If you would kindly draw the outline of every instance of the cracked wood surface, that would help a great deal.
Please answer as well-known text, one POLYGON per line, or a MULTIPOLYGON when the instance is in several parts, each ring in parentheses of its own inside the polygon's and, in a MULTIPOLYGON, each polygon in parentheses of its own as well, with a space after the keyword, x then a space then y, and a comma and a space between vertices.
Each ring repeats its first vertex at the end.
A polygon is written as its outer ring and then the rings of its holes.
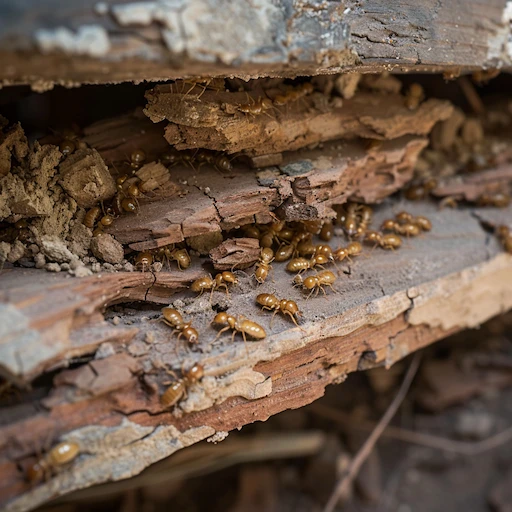
POLYGON ((395 140, 385 141, 376 149, 368 150, 363 142, 359 141, 326 143, 322 149, 298 151, 285 156, 282 164, 262 171, 254 170, 235 164, 234 172, 222 174, 215 170, 204 167, 195 172, 181 164, 170 168, 171 180, 180 183, 186 195, 182 197, 169 197, 145 203, 142 199, 138 216, 127 215, 117 219, 108 231, 120 241, 139 251, 178 242, 190 237, 232 229, 245 224, 273 222, 272 211, 276 210, 285 221, 335 217, 332 205, 344 203, 351 198, 374 203, 395 192, 411 179, 418 154, 427 145, 427 139, 405 136, 395 140))
MULTIPOLYGON (((477 209, 439 210, 431 203, 402 203, 388 200, 376 210, 375 226, 398 210, 427 215, 433 222, 433 231, 420 237, 404 241, 404 246, 397 252, 368 249, 351 263, 340 265, 341 275, 336 284, 338 292, 308 300, 291 283, 291 275, 274 262, 274 276, 257 289, 249 276, 241 272, 239 286, 232 289, 230 301, 223 293, 214 293, 212 305, 207 297, 194 298, 189 291, 177 291, 169 300, 200 331, 199 346, 188 348, 169 333, 170 329, 159 321, 159 307, 114 306, 103 321, 103 309, 121 298, 97 289, 90 301, 102 308, 82 306, 79 311, 89 319, 73 326, 73 307, 70 312, 71 338, 77 328, 82 338, 96 329, 134 330, 129 339, 111 339, 99 345, 92 360, 87 358, 54 374, 53 385, 23 392, 21 399, 1 409, 0 448, 1 496, 7 510, 28 510, 51 498, 95 483, 126 478, 181 448, 254 421, 262 421, 281 410, 303 406, 321 396, 326 385, 342 381, 349 372, 392 363, 415 350, 462 328, 476 327, 489 318, 512 307, 512 256, 503 253, 495 236, 484 230, 476 215, 486 215, 485 223, 512 223, 512 210, 477 209), (72 439, 81 445, 82 454, 72 465, 47 482, 30 489, 17 466, 26 467, 51 433, 51 440, 72 439), (205 367, 205 376, 174 411, 163 410, 158 399, 168 379, 162 365, 178 370, 199 360, 205 367), (211 345, 217 332, 209 325, 215 313, 214 306, 236 315, 242 313, 266 328, 268 339, 247 344, 247 354, 242 342, 227 335, 211 345), (254 303, 255 294, 265 292, 296 300, 304 316, 299 328, 278 315, 270 328, 270 314, 261 311, 254 303)), ((37 307, 30 308, 32 295, 23 299, 13 277, 18 269, 4 272, 0 279, 10 284, 2 296, 10 312, 37 319, 37 307)), ((16 350, 28 329, 4 334, 0 346, 16 350)), ((88 280, 61 280, 61 294, 88 280)), ((62 368, 70 358, 69 353, 62 352, 62 368)), ((345 243, 340 236, 332 241, 333 247, 345 243)), ((46 318, 54 318, 57 312, 46 310, 46 318)), ((95 280, 109 287, 107 278, 95 280)), ((43 355, 55 365, 54 355, 43 355)), ((165 272, 156 276, 165 283, 165 272)), ((150 277, 142 275, 145 287, 150 277)), ((46 367, 41 360, 39 372, 46 367)))
POLYGON ((138 2, 85 0, 79 3, 51 0, 42 4, 33 0, 15 3, 4 0, 0 5, 0 83, 30 83, 37 91, 51 88, 55 83, 70 86, 79 83, 103 83, 133 80, 163 80, 193 76, 237 75, 245 77, 268 76, 291 76, 357 70, 365 72, 400 71, 436 71, 451 70, 456 73, 482 68, 509 68, 512 60, 509 46, 511 13, 506 0, 491 0, 485 3, 469 0, 462 6, 457 0, 403 0, 391 3, 378 0, 313 3, 263 0, 259 2, 215 0, 186 0, 176 3, 159 0, 138 2))
POLYGON ((427 135, 436 122, 449 118, 453 110, 450 101, 429 99, 414 110, 406 108, 404 95, 396 94, 377 94, 369 92, 358 92, 352 99, 341 101, 339 97, 330 98, 321 93, 314 93, 291 104, 271 109, 265 115, 249 116, 236 110, 237 105, 254 103, 265 94, 273 97, 269 90, 258 90, 250 93, 225 93, 206 90, 199 100, 194 91, 188 95, 176 93, 172 85, 162 85, 150 90, 146 95, 148 102, 144 112, 156 123, 165 119, 171 122, 165 128, 165 139, 178 150, 202 148, 251 156, 265 155, 298 150, 322 142, 338 139, 354 139, 359 137, 369 139, 393 139, 406 135, 427 135))

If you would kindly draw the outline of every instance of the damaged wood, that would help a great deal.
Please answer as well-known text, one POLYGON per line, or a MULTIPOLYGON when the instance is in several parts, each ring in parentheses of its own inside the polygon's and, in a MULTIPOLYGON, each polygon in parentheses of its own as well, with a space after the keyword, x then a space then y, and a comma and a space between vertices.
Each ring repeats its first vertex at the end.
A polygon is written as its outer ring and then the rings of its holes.
POLYGON ((138 330, 130 327, 115 327, 104 322, 101 314, 107 306, 118 303, 147 300, 166 304, 172 290, 183 289, 204 273, 197 267, 180 273, 122 272, 74 279, 70 281, 67 276, 22 269, 4 270, 1 275, 0 306, 0 323, 4 326, 0 343, 0 374, 23 388, 36 376, 45 371, 59 367, 59 362, 94 353, 102 343, 122 344, 131 340, 138 330))
POLYGON ((260 256, 260 245, 258 239, 250 238, 232 238, 226 240, 210 251, 209 255, 216 270, 225 270, 244 269, 254 265, 260 256))
POLYGON ((194 173, 183 164, 170 168, 171 179, 183 187, 183 197, 174 197, 146 203, 141 202, 138 216, 124 216, 118 219, 108 231, 123 243, 128 243, 132 249, 140 251, 182 241, 188 238, 227 230, 251 223, 267 223, 275 220, 271 213, 274 209, 285 220, 303 220, 319 218, 331 218, 336 215, 331 205, 344 203, 351 198, 373 203, 380 201, 398 190, 411 179, 418 154, 428 144, 426 139, 407 136, 391 141, 383 141, 378 148, 368 150, 362 141, 354 141, 341 144, 336 142, 325 144, 322 149, 305 150, 285 156, 282 165, 262 171, 252 170, 238 165, 230 174, 222 174, 206 166, 194 173))
POLYGON ((245 78, 267 75, 295 76, 348 71, 376 72, 389 71, 448 71, 453 75, 479 69, 508 69, 511 65, 511 56, 508 48, 510 15, 506 0, 493 0, 484 4, 471 0, 464 4, 464 10, 456 0, 443 0, 433 3, 410 0, 384 5, 378 0, 369 0, 362 6, 354 0, 348 0, 341 5, 329 2, 310 4, 266 0, 258 3, 203 0, 188 0, 176 4, 163 1, 121 3, 111 0, 99 3, 93 0, 69 4, 64 11, 56 0, 42 6, 33 0, 20 7, 3 10, 0 28, 0 79, 3 84, 22 83, 31 85, 36 90, 47 90, 58 84, 67 86, 82 83, 108 83, 132 80, 164 80, 194 76, 226 76, 235 74, 245 78), (58 17, 49 17, 50 12, 58 17))
POLYGON ((459 174, 455 176, 440 180, 437 186, 431 193, 437 197, 452 197, 455 199, 461 199, 472 202, 477 201, 482 194, 495 192, 506 193, 509 189, 512 178, 512 167, 508 162, 496 168, 473 173, 459 174))
POLYGON ((146 93, 148 104, 144 111, 153 122, 170 121, 165 130, 165 139, 179 150, 204 148, 233 154, 237 153, 255 156, 298 150, 321 142, 345 138, 392 139, 408 135, 427 135, 436 122, 447 119, 452 115, 452 107, 449 101, 429 99, 413 110, 406 107, 404 95, 396 94, 382 94, 359 92, 349 99, 345 100, 315 92, 283 106, 275 106, 258 115, 248 115, 239 111, 240 106, 254 104, 263 97, 270 98, 285 94, 285 89, 260 90, 236 93, 230 92, 206 91, 198 97, 203 90, 197 87, 188 94, 179 93, 175 84, 158 86, 146 93))
MULTIPOLYGON (((0 450, 0 470, 3 475, 0 492, 7 510, 27 510, 55 496, 96 483, 127 478, 179 448, 254 421, 261 421, 282 410, 304 406, 322 395, 327 384, 342 381, 349 372, 381 365, 389 366, 406 355, 453 332, 478 325, 494 315, 512 308, 512 256, 502 253, 498 241, 486 233, 470 210, 438 210, 432 205, 388 201, 375 212, 377 225, 394 211, 405 210, 431 218, 433 230, 421 237, 407 240, 398 252, 374 250, 343 267, 336 284, 338 293, 309 300, 292 286, 290 274, 274 262, 274 280, 256 288, 250 277, 239 274, 240 285, 231 289, 231 302, 223 292, 216 292, 211 301, 182 290, 169 299, 199 331, 199 345, 190 348, 170 337, 170 329, 159 320, 159 309, 133 310, 114 326, 111 314, 106 324, 112 329, 132 329, 138 331, 123 344, 102 343, 93 357, 78 368, 57 373, 51 391, 40 400, 46 408, 14 415, 8 406, 3 409, 0 450), (70 471, 62 470, 50 481, 31 489, 15 466, 15 462, 23 467, 33 459, 33 443, 44 440, 51 430, 54 438, 78 441, 82 452, 70 471), (212 344, 217 332, 209 325, 219 305, 233 315, 243 314, 265 327, 268 338, 247 344, 247 354, 241 341, 231 342, 229 335, 212 344), (159 400, 168 376, 162 368, 188 367, 197 360, 205 367, 205 378, 189 388, 188 398, 179 403, 174 412, 163 410, 159 400), (269 315, 254 304, 255 294, 265 292, 296 300, 304 316, 299 328, 284 318, 276 317, 271 328, 269 315), (148 455, 127 465, 135 447, 148 455), (94 440, 105 438, 102 451, 95 448, 94 440), (111 442, 106 436, 117 431, 120 439, 111 442)), ((74 325, 84 340, 89 330, 103 320, 98 308, 82 306, 82 320, 74 325)), ((11 315, 20 310, 36 322, 38 309, 8 292, 3 296, 11 315)), ((134 298, 130 296, 104 298, 90 291, 102 306, 134 298)), ((2 348, 15 350, 22 338, 2 339, 2 348)), ((58 356, 65 368, 69 353, 58 356)), ((499 212, 510 221, 512 209, 499 212)), ((91 280, 72 280, 78 286, 91 280)), ((147 284, 151 275, 141 274, 147 284)), ((9 272, 14 280, 18 268, 9 272)), ((71 319, 76 314, 66 309, 71 319)), ((42 361, 39 372, 46 367, 42 361)))

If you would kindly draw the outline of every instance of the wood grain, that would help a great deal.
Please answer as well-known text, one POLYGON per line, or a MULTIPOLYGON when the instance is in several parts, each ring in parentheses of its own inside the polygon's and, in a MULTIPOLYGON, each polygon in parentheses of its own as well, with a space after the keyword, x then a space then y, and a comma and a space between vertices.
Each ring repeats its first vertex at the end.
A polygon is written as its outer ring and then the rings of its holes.
POLYGON ((58 0, 51 0, 43 5, 32 0, 3 9, 0 25, 0 79, 4 84, 29 83, 37 90, 45 90, 57 84, 106 83, 136 80, 164 80, 194 76, 220 76, 237 75, 245 78, 261 76, 292 76, 345 71, 377 72, 388 71, 450 71, 455 74, 483 68, 509 68, 512 58, 507 48, 510 31, 506 0, 492 0, 484 3, 471 0, 461 5, 457 0, 403 0, 392 4, 378 0, 369 0, 362 5, 355 0, 348 0, 341 5, 334 2, 321 3, 310 9, 308 4, 264 1, 255 4, 251 2, 224 2, 220 0, 187 0, 177 5, 160 2, 121 2, 110 0, 99 4, 94 0, 67 3, 64 7, 58 0))
MULTIPOLYGON (((150 293, 149 301, 170 300, 201 333, 198 347, 187 347, 170 335, 170 329, 158 321, 159 307, 134 308, 106 311, 106 322, 101 313, 108 305, 140 297, 150 275, 108 276, 91 289, 91 278, 50 284, 54 294, 82 297, 80 313, 87 320, 77 323, 76 304, 66 308, 55 297, 40 315, 41 304, 17 292, 14 270, 2 275, 2 302, 11 314, 20 313, 42 333, 51 328, 50 318, 69 317, 70 339, 97 339, 97 329, 118 332, 133 331, 124 342, 103 340, 95 352, 70 369, 65 369, 71 353, 47 354, 48 362, 60 368, 49 387, 24 392, 15 405, 0 409, 0 471, 2 478, 0 494, 7 510, 27 510, 55 496, 104 481, 123 479, 183 447, 210 436, 217 431, 228 431, 288 409, 302 406, 321 396, 326 385, 343 381, 347 373, 380 365, 389 365, 417 349, 460 329, 477 326, 488 318, 512 307, 512 256, 503 254, 496 239, 485 231, 470 209, 438 211, 434 205, 388 201, 376 210, 376 226, 393 211, 406 210, 431 217, 435 229, 419 238, 407 240, 398 252, 369 250, 352 263, 342 266, 336 292, 309 300, 291 285, 291 277, 282 266, 274 263, 274 278, 256 289, 249 275, 239 273, 240 284, 231 291, 232 300, 217 291, 211 304, 208 297, 195 298, 185 290, 165 299, 150 293), (50 431, 52 442, 63 438, 76 440, 84 448, 80 458, 49 481, 30 490, 15 465, 27 466, 33 459, 34 450, 44 444, 50 431), (236 315, 243 313, 266 328, 267 340, 247 343, 248 354, 242 341, 231 342, 229 335, 211 344, 217 333, 209 324, 218 306, 236 315), (158 400, 168 378, 161 365, 178 370, 200 360, 207 372, 201 383, 190 388, 188 398, 173 412, 163 410, 158 400), (277 317, 270 328, 270 317, 254 304, 254 295, 263 291, 296 300, 304 316, 299 329, 285 318, 277 317), (100 286, 112 287, 113 280, 123 279, 122 293, 104 296, 100 286), (133 451, 147 454, 132 465, 133 451), (117 313, 120 319, 115 326, 113 319, 117 313)), ((17 350, 25 337, 2 337, 1 350, 17 350)), ((499 222, 511 222, 512 209, 499 211, 499 222)), ((164 272, 156 275, 161 285, 167 282, 164 272)), ((48 367, 45 361, 39 362, 38 374, 48 367)), ((342 239, 333 239, 333 246, 344 243, 342 239)), ((27 366, 26 378, 35 376, 27 366)), ((48 283, 40 282, 41 294, 48 283)))

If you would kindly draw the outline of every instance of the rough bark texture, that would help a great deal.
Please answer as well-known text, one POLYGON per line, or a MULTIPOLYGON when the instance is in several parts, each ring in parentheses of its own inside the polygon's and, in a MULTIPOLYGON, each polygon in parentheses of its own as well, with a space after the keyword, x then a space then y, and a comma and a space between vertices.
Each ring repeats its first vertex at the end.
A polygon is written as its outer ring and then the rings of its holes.
POLYGON ((122 2, 89 0, 64 4, 56 0, 41 4, 32 0, 14 4, 5 0, 0 5, 0 80, 4 83, 29 83, 37 90, 49 89, 56 83, 66 85, 89 82, 100 83, 133 80, 164 80, 183 77, 234 74, 245 77, 281 75, 288 76, 346 71, 378 72, 388 70, 451 70, 453 74, 481 68, 510 68, 512 57, 509 50, 511 13, 506 0, 494 0, 483 3, 472 0, 461 5, 457 0, 428 1, 406 0, 390 4, 379 0, 312 3, 263 0, 259 2, 219 0, 187 0, 175 4, 162 1, 122 2))
MULTIPOLYGON (((337 292, 309 299, 291 284, 291 275, 274 262, 274 277, 258 288, 248 275, 239 273, 240 285, 231 290, 231 301, 224 293, 216 292, 211 303, 206 295, 195 299, 190 291, 180 292, 170 299, 162 294, 163 287, 174 292, 197 275, 197 270, 156 274, 156 284, 151 273, 66 280, 58 276, 39 275, 40 295, 28 292, 23 280, 33 279, 32 272, 14 269, 3 272, 2 312, 4 329, 0 343, 3 372, 17 377, 18 382, 29 381, 46 369, 65 367, 74 356, 91 354, 72 369, 58 371, 48 392, 39 389, 37 396, 26 393, 18 406, 3 408, 0 453, 1 494, 7 510, 27 510, 53 497, 101 482, 126 478, 185 446, 254 421, 263 420, 280 411, 305 405, 322 395, 326 384, 342 381, 349 372, 383 364, 389 365, 415 350, 462 328, 475 327, 490 317, 512 307, 512 256, 502 253, 498 241, 484 229, 471 210, 438 210, 434 205, 388 202, 377 210, 375 224, 402 208, 432 218, 433 230, 421 237, 407 240, 399 251, 369 250, 351 263, 342 265, 337 292), (26 467, 49 438, 74 440, 81 446, 81 456, 49 481, 30 490, 16 464, 26 467), (159 319, 159 309, 126 309, 107 313, 106 322, 101 314, 112 304, 140 299, 144 294, 148 300, 167 304, 171 301, 200 332, 199 346, 186 348, 159 319), (267 329, 267 339, 246 345, 226 334, 212 346, 216 331, 209 324, 215 314, 214 307, 228 308, 229 314, 244 314, 267 329), (158 399, 169 378, 161 366, 177 370, 196 361, 203 363, 206 375, 172 411, 163 409, 158 399), (255 294, 265 292, 296 300, 304 316, 299 328, 278 315, 270 328, 270 315, 254 305, 255 294), (36 336, 53 340, 47 351, 38 350, 30 364, 15 356, 36 336), (119 293, 112 293, 114 279, 122 283, 119 293), (42 300, 45 288, 51 293, 51 300, 42 300)), ((512 210, 479 210, 485 226, 512 222, 512 210)))
POLYGON ((187 95, 175 92, 176 86, 163 85, 147 92, 148 105, 144 112, 156 123, 165 119, 170 121, 165 130, 165 139, 178 150, 202 148, 254 156, 280 153, 284 151, 292 151, 330 140, 362 138, 382 140, 397 138, 407 134, 422 135, 428 134, 436 122, 449 118, 453 109, 449 102, 435 99, 428 100, 413 110, 406 108, 404 96, 397 94, 359 92, 351 99, 343 101, 338 97, 331 98, 321 93, 314 93, 281 107, 274 107, 257 116, 244 114, 237 110, 241 104, 251 105, 264 95, 271 98, 286 92, 277 88, 245 93, 226 93, 207 91, 198 98, 197 88, 187 95))

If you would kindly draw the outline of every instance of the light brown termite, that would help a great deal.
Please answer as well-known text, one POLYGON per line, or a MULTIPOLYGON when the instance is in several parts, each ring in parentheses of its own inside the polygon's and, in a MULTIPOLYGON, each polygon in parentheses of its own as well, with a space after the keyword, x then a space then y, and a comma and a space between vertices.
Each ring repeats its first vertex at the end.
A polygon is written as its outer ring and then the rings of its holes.
POLYGON ((285 221, 279 221, 263 226, 262 227, 262 231, 259 238, 261 247, 272 247, 274 241, 279 242, 280 240, 279 236, 285 225, 285 221))
POLYGON ((501 192, 497 192, 495 193, 485 193, 481 194, 477 200, 477 204, 480 206, 488 206, 500 208, 505 208, 510 205, 511 198, 509 194, 501 192))
POLYGON ((240 112, 253 116, 257 116, 261 114, 266 114, 266 111, 272 109, 273 107, 272 101, 268 98, 261 97, 255 100, 249 96, 247 97, 253 101, 247 103, 238 105, 237 107, 240 112))
POLYGON ((143 272, 150 268, 153 262, 153 256, 150 252, 144 251, 146 252, 142 252, 138 253, 135 259, 135 266, 143 272))
POLYGON ((394 234, 384 234, 382 237, 381 243, 378 245, 384 249, 392 250, 400 248, 402 244, 402 240, 401 239, 398 235, 394 234))
POLYGON ((414 83, 409 86, 405 98, 405 104, 408 109, 413 110, 417 109, 423 100, 425 96, 424 90, 422 86, 418 83, 414 83))
POLYGON ((331 240, 333 235, 333 226, 332 222, 328 221, 323 224, 321 229, 319 235, 318 235, 321 240, 327 242, 331 240))
POLYGON ((101 213, 101 209, 98 207, 93 207, 89 209, 85 215, 83 220, 83 224, 87 227, 91 229, 93 229, 95 225, 98 220, 101 213))
MULTIPOLYGON (((432 228, 432 223, 427 217, 423 216, 414 216, 406 211, 402 211, 395 215, 396 221, 400 224, 414 224, 423 231, 430 231, 432 228)), ((382 229, 388 229, 383 227, 382 227, 382 229)))
POLYGON ((176 380, 169 383, 170 385, 160 397, 161 405, 165 408, 169 408, 174 406, 183 398, 187 396, 187 388, 201 380, 204 375, 204 369, 202 365, 195 362, 193 366, 186 370, 182 369, 182 378, 178 379, 174 373, 175 372, 168 371, 169 374, 173 375, 176 380))
POLYGON ((74 141, 69 139, 65 139, 59 144, 59 148, 61 152, 64 156, 67 156, 75 151, 76 147, 76 145, 74 141))
POLYGON ((355 241, 348 243, 347 247, 341 247, 333 252, 333 260, 340 262, 346 259, 350 260, 350 256, 359 256, 362 252, 362 246, 360 242, 355 241))
POLYGON ((189 344, 197 344, 199 340, 199 335, 197 330, 193 328, 190 322, 185 322, 181 314, 176 309, 169 307, 162 308, 162 321, 174 329, 173 334, 178 331, 178 341, 183 336, 189 344))
POLYGON ((324 288, 325 286, 330 287, 332 291, 336 292, 333 286, 336 280, 336 277, 334 273, 330 271, 323 271, 313 275, 309 276, 303 279, 301 275, 297 275, 294 279, 294 286, 302 286, 305 291, 310 291, 310 292, 307 298, 309 299, 313 293, 317 296, 320 290, 326 295, 325 289, 324 288))
POLYGON ((322 265, 328 264, 331 259, 323 254, 314 254, 309 260, 301 257, 295 258, 289 261, 285 269, 290 272, 301 272, 318 267, 322 268, 322 265))
POLYGON ((247 355, 248 353, 246 336, 249 336, 256 339, 263 339, 266 337, 266 333, 263 327, 256 323, 242 316, 235 317, 225 312, 221 312, 214 317, 212 324, 223 326, 218 333, 214 341, 220 337, 222 333, 230 329, 233 331, 232 336, 232 342, 237 333, 241 333, 243 338, 247 355))
POLYGON ((229 298, 228 285, 234 285, 238 284, 238 280, 235 274, 229 271, 225 271, 218 274, 213 278, 210 276, 204 276, 198 279, 191 284, 190 289, 195 292, 199 293, 201 295, 207 290, 211 290, 211 297, 213 292, 222 289, 223 287, 229 298))
POLYGON ((256 298, 256 302, 263 308, 274 312, 270 324, 271 325, 274 318, 277 313, 280 312, 285 315, 290 317, 294 324, 298 326, 297 318, 301 316, 301 313, 295 301, 291 300, 279 299, 273 294, 263 293, 265 294, 259 294, 256 298))
POLYGON ((176 261, 179 269, 180 270, 186 269, 190 267, 191 261, 191 257, 186 249, 174 249, 170 251, 169 258, 176 261))
POLYGON ((254 276, 257 282, 261 284, 265 282, 272 267, 271 263, 274 259, 274 252, 269 248, 261 248, 259 260, 256 265, 254 276))
POLYGON ((47 453, 40 458, 33 464, 27 468, 26 475, 27 480, 32 483, 35 483, 44 479, 48 479, 54 472, 72 462, 80 453, 80 448, 77 443, 65 441, 57 444, 47 453))

